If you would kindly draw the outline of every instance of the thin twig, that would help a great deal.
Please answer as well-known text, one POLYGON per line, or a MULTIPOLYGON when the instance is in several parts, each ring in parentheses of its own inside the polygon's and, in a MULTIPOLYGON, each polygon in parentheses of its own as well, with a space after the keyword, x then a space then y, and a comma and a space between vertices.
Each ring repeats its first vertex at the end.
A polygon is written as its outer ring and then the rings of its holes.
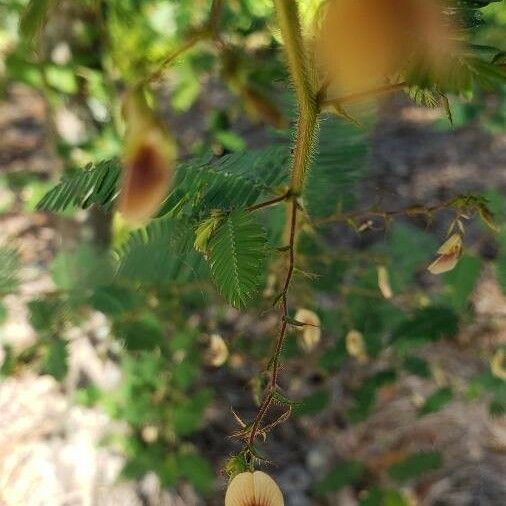
POLYGON ((312 224, 319 226, 334 223, 356 221, 364 221, 369 218, 379 217, 385 220, 399 216, 429 216, 434 213, 453 207, 456 199, 452 199, 433 206, 424 206, 420 205, 414 206, 410 206, 396 210, 382 210, 372 209, 361 211, 346 213, 337 213, 327 217, 316 220, 312 224))
POLYGON ((275 342, 272 356, 270 362, 270 379, 257 414, 252 424, 247 443, 246 451, 252 456, 253 452, 252 448, 261 429, 260 424, 268 412, 274 398, 278 384, 280 358, 286 334, 288 322, 288 292, 294 271, 296 242, 297 214, 300 209, 296 198, 301 192, 310 162, 310 155, 314 143, 319 109, 310 77, 309 66, 303 41, 298 9, 295 0, 274 0, 278 21, 283 39, 286 59, 297 98, 299 113, 296 139, 293 152, 292 167, 289 195, 284 197, 289 200, 289 211, 286 230, 288 234, 288 262, 285 280, 280 298, 280 328, 275 342))
POLYGON ((271 360, 271 374, 269 383, 267 390, 256 417, 252 425, 248 441, 248 447, 252 446, 258 434, 259 427, 271 404, 278 386, 278 382, 280 359, 286 333, 288 321, 288 292, 294 271, 295 259, 295 242, 298 206, 295 198, 292 198, 291 204, 290 221, 290 235, 288 249, 288 267, 283 288, 280 299, 280 315, 281 323, 271 360))
POLYGON ((341 106, 341 105, 353 103, 361 101, 365 99, 391 93, 407 86, 408 84, 405 82, 396 83, 387 85, 381 87, 366 91, 352 94, 332 99, 327 99, 322 101, 322 106, 329 105, 336 105, 341 106))
POLYGON ((219 41, 219 36, 218 27, 224 0, 213 0, 208 20, 199 28, 193 30, 189 30, 181 45, 165 57, 158 65, 157 69, 139 82, 139 86, 155 81, 161 78, 166 68, 176 60, 180 56, 190 49, 194 47, 197 43, 206 39, 210 39, 219 41))
POLYGON ((282 195, 263 202, 258 203, 247 208, 246 209, 247 212, 253 212, 276 204, 285 200, 289 197, 290 193, 291 192, 287 192, 282 195))

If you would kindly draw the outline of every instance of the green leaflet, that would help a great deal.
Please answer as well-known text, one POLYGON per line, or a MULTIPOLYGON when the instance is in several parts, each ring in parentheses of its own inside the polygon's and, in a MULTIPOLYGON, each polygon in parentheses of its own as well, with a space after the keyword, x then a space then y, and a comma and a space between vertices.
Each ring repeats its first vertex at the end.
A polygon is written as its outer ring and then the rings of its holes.
POLYGON ((203 258, 192 249, 193 233, 191 225, 185 220, 177 220, 165 217, 154 219, 147 227, 133 231, 126 242, 117 253, 119 257, 119 265, 118 274, 121 278, 131 281, 157 285, 173 282, 186 282, 192 279, 202 272, 204 265, 203 258))
POLYGON ((2 247, 0 250, 0 295, 8 293, 16 289, 18 285, 18 279, 17 275, 20 267, 19 259, 16 251, 13 249, 2 247))
POLYGON ((29 40, 32 40, 42 28, 46 22, 49 11, 55 3, 55 0, 30 0, 30 1, 23 12, 20 21, 20 32, 22 36, 29 40))
POLYGON ((443 463, 442 455, 436 451, 427 451, 425 452, 419 452, 409 455, 401 461, 397 462, 390 466, 388 472, 391 477, 398 482, 405 482, 414 479, 416 479, 427 473, 439 469, 443 463))
MULTIPOLYGON (((230 154, 214 160, 209 156, 192 159, 179 165, 176 172, 174 185, 158 214, 158 218, 169 214, 173 216, 204 216, 214 209, 229 210, 253 204, 262 195, 272 195, 274 189, 287 180, 289 150, 286 146, 275 145, 262 149, 230 154)), ((36 207, 40 210, 58 212, 73 208, 86 208, 94 204, 108 208, 117 196, 120 173, 120 163, 116 158, 89 165, 82 170, 66 177, 45 195, 36 207)))
POLYGON ((116 196, 116 190, 120 172, 120 165, 117 159, 102 161, 95 164, 90 164, 83 169, 70 176, 65 177, 53 188, 45 195, 37 205, 37 209, 45 211, 58 212, 64 211, 70 208, 87 208, 94 204, 105 206, 109 205, 113 201, 116 196))
POLYGON ((327 117, 321 121, 317 151, 314 162, 308 174, 304 192, 304 201, 310 216, 317 218, 331 215, 339 209, 349 206, 353 198, 353 190, 359 180, 366 173, 368 148, 366 134, 355 126, 337 118, 327 117))
POLYGON ((264 230, 252 217, 249 213, 242 211, 234 211, 224 220, 209 242, 209 256, 208 260, 212 276, 219 290, 229 303, 239 308, 244 307, 253 299, 258 292, 262 281, 262 275, 266 258, 266 235, 264 230))

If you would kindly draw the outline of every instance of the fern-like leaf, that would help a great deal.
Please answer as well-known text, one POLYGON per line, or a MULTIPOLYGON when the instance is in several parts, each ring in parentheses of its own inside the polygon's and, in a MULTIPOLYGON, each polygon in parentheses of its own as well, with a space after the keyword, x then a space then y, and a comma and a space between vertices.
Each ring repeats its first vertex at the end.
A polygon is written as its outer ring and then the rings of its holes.
MULTIPOLYGON (((286 181, 288 172, 289 147, 277 145, 262 149, 230 154, 214 160, 210 156, 193 159, 178 166, 173 189, 169 194, 158 215, 201 217, 207 215, 211 209, 228 210, 250 206, 263 195, 271 195, 275 187, 286 181)), ((108 208, 117 197, 120 166, 118 160, 107 160, 87 167, 81 171, 66 177, 44 196, 37 206, 40 210, 58 212, 71 208, 86 208, 95 203, 108 208)))
POLYGON ((266 235, 262 227, 253 219, 251 215, 243 211, 234 211, 224 220, 209 242, 209 263, 212 276, 219 290, 224 296, 228 302, 238 308, 245 307, 257 294, 261 284, 263 268, 266 256, 266 235))
POLYGON ((212 209, 227 210, 250 206, 263 195, 271 195, 274 188, 287 180, 288 168, 289 149, 285 146, 271 146, 263 149, 246 151, 230 154, 213 161, 208 159, 193 160, 180 166, 177 171, 174 190, 169 196, 159 212, 159 216, 184 214, 195 217, 201 217, 207 215, 212 209))
POLYGON ((20 20, 20 32, 26 39, 30 40, 34 38, 42 28, 46 22, 49 10, 53 7, 55 0, 30 0, 22 14, 20 20))
POLYGON ((353 194, 353 190, 356 184, 365 173, 368 149, 367 140, 363 132, 355 126, 341 120, 330 117, 324 119, 321 124, 317 154, 311 170, 308 176, 306 186, 304 190, 304 199, 307 210, 312 217, 322 217, 330 215, 339 208, 346 206, 353 194))
POLYGON ((14 249, 3 247, 0 250, 0 296, 6 294, 15 290, 18 285, 18 272, 20 268, 19 258, 17 253, 14 249))
POLYGON ((170 282, 186 282, 198 277, 206 276, 203 259, 192 249, 193 239, 193 233, 192 226, 186 221, 167 218, 154 219, 147 227, 132 232, 126 243, 118 250, 119 264, 118 275, 125 280, 155 285, 166 284, 170 282))
POLYGON ((37 209, 46 211, 57 212, 63 211, 69 208, 87 208, 93 204, 105 206, 109 205, 115 198, 117 194, 116 188, 120 172, 119 160, 113 159, 112 160, 102 161, 96 164, 92 164, 72 175, 65 178, 47 193, 37 205, 37 209))

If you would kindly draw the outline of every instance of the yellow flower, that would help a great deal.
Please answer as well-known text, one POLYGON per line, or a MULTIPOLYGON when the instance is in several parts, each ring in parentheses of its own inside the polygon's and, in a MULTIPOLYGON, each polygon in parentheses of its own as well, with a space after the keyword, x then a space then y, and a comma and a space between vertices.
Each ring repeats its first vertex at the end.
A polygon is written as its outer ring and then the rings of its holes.
POLYGON ((389 275, 387 270, 385 266, 378 266, 377 270, 378 282, 378 286, 384 298, 388 299, 392 298, 393 294, 390 284, 389 279, 389 275))
POLYGON ((307 352, 312 351, 320 341, 321 335, 320 319, 316 313, 307 309, 299 309, 294 317, 296 321, 303 324, 303 326, 299 328, 302 332, 299 342, 300 346, 307 352))
POLYGON ((494 355, 491 360, 490 365, 492 374, 496 377, 506 381, 506 353, 504 349, 499 349, 494 355))
POLYGON ((355 357, 358 361, 362 363, 366 362, 368 358, 363 336, 359 331, 355 330, 350 330, 346 336, 346 349, 349 355, 355 357))
POLYGON ((153 112, 149 107, 141 91, 136 90, 127 93, 124 100, 123 111, 126 123, 123 151, 123 174, 121 182, 119 201, 119 210, 125 220, 136 223, 144 222, 153 216, 159 208, 168 191, 174 170, 176 157, 176 143, 168 131, 155 116, 153 112))
POLYGON ((253 472, 244 472, 236 476, 230 483, 227 490, 225 498, 225 506, 284 506, 284 500, 281 490, 273 479, 265 473, 258 471, 253 472))
POLYGON ((455 30, 445 12, 445 0, 328 0, 316 39, 316 48, 318 59, 338 88, 350 93, 364 91, 381 85, 387 77, 402 73, 412 64, 419 64, 433 72, 440 73, 445 70, 445 65, 455 45, 455 30))
POLYGON ((429 272, 435 275, 450 271, 455 267, 462 252, 462 236, 455 232, 450 238, 445 241, 437 251, 439 255, 437 259, 428 267, 429 272))
POLYGON ((223 338, 218 334, 214 334, 210 336, 210 340, 208 348, 205 357, 206 363, 210 365, 215 367, 219 367, 225 363, 228 358, 229 354, 228 348, 223 338))

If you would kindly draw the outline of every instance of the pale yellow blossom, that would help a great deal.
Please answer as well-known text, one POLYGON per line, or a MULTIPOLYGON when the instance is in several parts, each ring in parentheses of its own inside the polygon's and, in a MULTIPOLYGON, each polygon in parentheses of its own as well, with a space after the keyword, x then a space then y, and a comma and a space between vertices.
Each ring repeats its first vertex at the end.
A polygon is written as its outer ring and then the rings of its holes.
POLYGON ((506 353, 504 349, 498 349, 492 358, 490 363, 491 371, 494 376, 503 380, 506 380, 506 353))
POLYGON ((212 334, 209 339, 209 345, 206 351, 205 356, 205 360, 207 364, 215 367, 219 367, 227 361, 229 354, 228 348, 223 338, 218 334, 212 334))
POLYGON ((298 328, 301 332, 299 342, 300 346, 307 352, 312 351, 318 344, 321 338, 321 323, 317 314, 313 311, 306 309, 299 309, 295 316, 295 320, 304 325, 298 328))
POLYGON ((385 266, 378 266, 377 270, 378 280, 378 286, 384 298, 388 299, 392 298, 393 294, 390 283, 389 279, 389 275, 387 270, 385 266))
POLYGON ((281 490, 273 479, 265 473, 260 471, 253 472, 244 472, 237 475, 230 483, 227 489, 225 500, 225 506, 284 506, 284 500, 281 490))
POLYGON ((176 159, 176 144, 169 131, 155 115, 148 105, 141 91, 137 90, 126 93, 123 105, 123 112, 126 124, 126 130, 123 143, 123 172, 120 185, 120 192, 118 208, 125 220, 134 223, 143 223, 156 213, 169 189, 174 171, 176 159))
POLYGON ((462 253, 462 236, 458 233, 454 233, 441 245, 437 252, 439 256, 436 260, 429 265, 428 270, 433 274, 440 274, 452 270, 456 265, 462 253))
POLYGON ((350 330, 346 336, 346 349, 349 355, 355 358, 360 362, 366 362, 368 358, 365 344, 364 339, 362 333, 356 330, 350 330))

